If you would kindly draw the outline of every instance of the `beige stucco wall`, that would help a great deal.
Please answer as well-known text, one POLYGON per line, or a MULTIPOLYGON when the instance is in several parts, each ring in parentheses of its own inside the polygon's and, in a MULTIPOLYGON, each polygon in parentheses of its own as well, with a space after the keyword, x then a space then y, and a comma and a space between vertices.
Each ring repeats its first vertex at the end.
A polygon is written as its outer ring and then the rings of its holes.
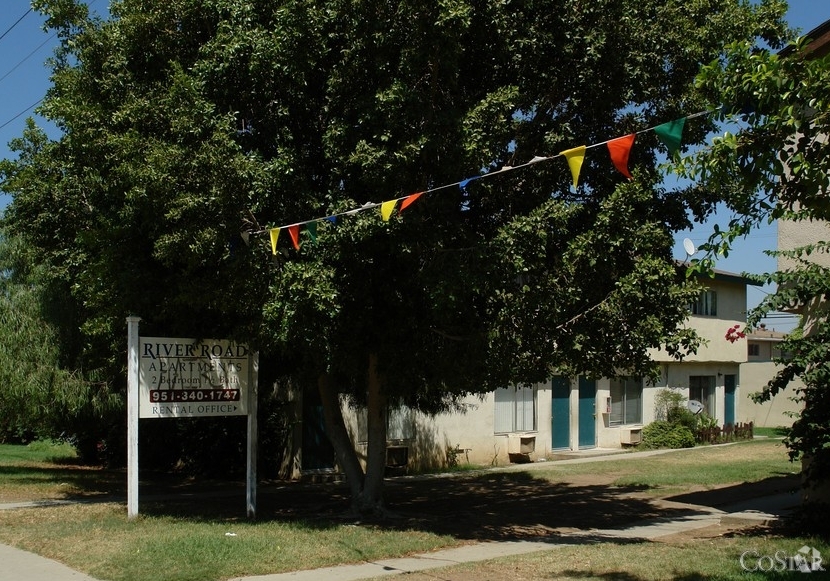
POLYGON ((796 377, 784 391, 780 392, 769 401, 761 404, 754 403, 749 396, 753 393, 761 391, 766 384, 774 377, 777 367, 772 361, 750 362, 741 365, 742 394, 738 406, 738 415, 739 421, 746 422, 752 421, 758 427, 772 427, 791 426, 795 418, 791 417, 789 413, 798 413, 801 406, 791 399, 795 396, 797 389, 803 386, 802 381, 796 377))
MULTIPOLYGON (((778 249, 783 250, 792 249, 822 241, 830 240, 830 226, 827 222, 810 220, 798 221, 778 220, 778 249)), ((808 257, 812 262, 830 268, 830 254, 822 253, 813 253, 808 257)), ((780 255, 777 259, 779 270, 784 270, 796 266, 797 262, 790 258, 780 255)))
MULTIPOLYGON (((830 223, 824 221, 808 220, 798 221, 778 220, 778 250, 789 250, 822 241, 830 240, 830 223)), ((805 335, 810 335, 814 319, 827 317, 830 305, 822 296, 806 305, 797 306, 789 310, 804 316, 803 326, 805 335)), ((820 252, 814 252, 804 258, 816 264, 830 268, 830 253, 820 252)), ((778 256, 777 261, 778 270, 785 270, 797 267, 797 261, 785 256, 778 256)))
MULTIPOLYGON (((447 450, 458 448, 464 452, 457 457, 459 462, 488 466, 506 465, 510 463, 508 452, 508 435, 494 433, 495 412, 494 395, 490 393, 481 397, 469 396, 463 402, 464 412, 443 413, 433 417, 414 412, 414 439, 394 443, 409 446, 409 467, 417 471, 446 465, 447 450)), ((530 457, 535 460, 547 457, 551 452, 551 391, 548 384, 537 385, 536 416, 537 430, 524 433, 537 437, 535 451, 530 457)), ((344 406, 344 417, 353 441, 357 441, 357 417, 354 411, 344 406)), ((359 452, 365 453, 365 444, 358 444, 359 452)))
MULTIPOLYGON (((409 446, 409 469, 419 471, 446 465, 447 450, 458 448, 463 452, 458 456, 458 462, 489 466, 506 465, 510 463, 508 452, 508 434, 494 434, 495 409, 493 393, 482 397, 468 397, 465 401, 464 413, 446 413, 432 417, 416 413, 414 437, 410 440, 390 443, 409 446)), ((639 428, 655 419, 654 401, 656 393, 667 386, 677 389, 688 399, 689 375, 711 375, 716 377, 716 416, 722 421, 724 414, 724 376, 731 374, 738 376, 736 392, 736 414, 740 414, 744 399, 739 364, 730 362, 708 363, 686 363, 662 364, 662 376, 657 385, 644 385, 642 400, 642 424, 610 426, 605 404, 610 395, 610 378, 597 379, 594 419, 596 448, 621 448, 623 432, 633 428, 639 428)), ((537 430, 522 433, 535 438, 535 451, 529 458, 535 462, 561 454, 562 449, 552 449, 552 392, 550 383, 537 384, 537 430)), ((579 391, 577 378, 570 380, 569 416, 570 450, 579 449, 579 391)), ((354 437, 357 433, 357 420, 354 411, 344 408, 347 426, 354 437)))
MULTIPOLYGON (((704 279, 703 284, 717 293, 717 316, 704 316, 690 315, 687 325, 695 329, 704 341, 697 353, 686 356, 683 361, 694 362, 714 361, 723 362, 743 362, 747 360, 746 341, 738 341, 731 343, 725 339, 727 330, 737 324, 743 327, 746 321, 747 302, 746 285, 713 279, 704 279)), ((674 361, 664 350, 652 350, 651 356, 654 361, 670 363, 674 361)))
MULTIPOLYGON (((668 386, 679 390, 688 399, 689 375, 710 375, 716 377, 716 417, 723 422, 725 399, 724 376, 736 374, 736 418, 740 418, 745 399, 739 366, 747 360, 746 340, 731 343, 725 339, 726 329, 737 324, 744 326, 746 313, 746 288, 744 283, 706 279, 706 284, 718 293, 718 317, 691 316, 688 324, 696 329, 706 342, 697 353, 678 362, 668 357, 665 352, 654 351, 651 356, 661 364, 662 375, 657 385, 644 385, 642 400, 642 424, 631 426, 610 426, 605 407, 610 394, 610 378, 596 380, 596 397, 593 403, 593 411, 596 446, 600 448, 620 448, 623 430, 642 426, 654 420, 654 402, 657 391, 668 386)), ((504 465, 510 462, 508 454, 508 434, 494 434, 495 410, 493 393, 480 397, 468 397, 464 402, 465 411, 461 413, 447 413, 432 417, 415 413, 414 418, 414 438, 405 442, 390 443, 409 446, 409 467, 415 471, 446 465, 447 450, 457 448, 463 451, 458 457, 459 462, 480 465, 504 465)), ((537 384, 536 405, 536 430, 525 434, 535 437, 535 451, 530 457, 534 462, 562 452, 552 449, 552 396, 551 383, 537 384)), ((573 377, 570 381, 569 415, 570 450, 577 449, 579 440, 579 395, 578 380, 573 377)), ((357 435, 357 416, 350 410, 344 408, 349 430, 357 435)))
POLYGON ((661 378, 654 390, 649 390, 648 394, 644 393, 644 411, 649 411, 647 418, 644 413, 644 421, 649 422, 654 420, 655 395, 660 389, 668 387, 680 392, 687 401, 689 398, 689 376, 715 376, 715 416, 721 424, 724 423, 725 413, 725 376, 730 375, 736 375, 735 401, 736 407, 736 421, 740 416, 740 407, 743 403, 743 386, 740 364, 733 362, 688 362, 686 363, 672 363, 663 365, 661 378))

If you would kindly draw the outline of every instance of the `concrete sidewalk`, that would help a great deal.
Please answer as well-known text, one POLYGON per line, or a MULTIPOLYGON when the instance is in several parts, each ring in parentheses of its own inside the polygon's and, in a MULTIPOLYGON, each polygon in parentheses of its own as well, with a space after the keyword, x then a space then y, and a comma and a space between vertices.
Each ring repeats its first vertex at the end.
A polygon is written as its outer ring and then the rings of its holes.
POLYGON ((75 571, 56 561, 6 545, 0 544, 0 581, 97 581, 82 573, 75 571))
MULTIPOLYGON (((317 569, 241 578, 232 581, 348 581, 429 570, 464 563, 547 550, 551 550, 568 545, 627 539, 649 540, 719 524, 761 524, 768 523, 788 514, 800 504, 800 494, 785 493, 746 499, 734 505, 717 509, 699 505, 678 503, 688 514, 681 517, 653 519, 613 529, 589 529, 530 541, 484 542, 406 557, 317 569)), ((57 562, 28 552, 0 544, 0 581, 97 581, 57 562)), ((677 451, 653 451, 603 455, 596 451, 569 459, 507 467, 500 470, 525 470, 545 465, 565 463, 596 462, 625 458, 630 459, 677 451)), ((0 505, 0 509, 13 509, 68 503, 64 501, 46 501, 0 505)))
POLYGON ((441 550, 409 557, 291 572, 233 579, 232 581, 349 581, 435 569, 454 565, 555 549, 576 544, 587 544, 624 539, 632 540, 639 539, 646 541, 719 524, 766 524, 790 513, 800 502, 800 495, 786 493, 745 500, 738 505, 720 510, 703 506, 685 505, 696 514, 675 518, 659 518, 616 529, 590 529, 532 541, 488 542, 441 550))

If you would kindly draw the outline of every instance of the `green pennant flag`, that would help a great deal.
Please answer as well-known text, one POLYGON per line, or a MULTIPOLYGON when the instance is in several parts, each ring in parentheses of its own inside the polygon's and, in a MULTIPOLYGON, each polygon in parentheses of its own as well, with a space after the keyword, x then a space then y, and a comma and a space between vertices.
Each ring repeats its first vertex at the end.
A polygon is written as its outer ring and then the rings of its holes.
POLYGON ((317 221, 313 221, 306 224, 306 230, 313 243, 316 244, 317 242, 317 221))
POLYGON ((667 148, 672 157, 679 151, 681 142, 682 134, 686 118, 684 117, 660 125, 654 128, 654 131, 667 148))

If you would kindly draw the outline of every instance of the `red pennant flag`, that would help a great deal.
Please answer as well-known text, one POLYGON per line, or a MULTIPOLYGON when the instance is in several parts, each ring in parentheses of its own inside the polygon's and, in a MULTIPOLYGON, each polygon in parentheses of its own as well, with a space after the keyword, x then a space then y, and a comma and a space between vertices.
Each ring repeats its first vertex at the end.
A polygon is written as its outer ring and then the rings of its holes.
POLYGON ((629 179, 633 179, 628 169, 629 155, 637 135, 633 133, 628 135, 608 141, 607 146, 614 166, 624 175, 629 179))
POLYGON ((401 212, 414 202, 421 196, 423 195, 423 192, 419 192, 408 196, 402 200, 399 212, 401 212))
POLYGON ((297 251, 300 247, 299 240, 299 224, 295 224, 287 227, 288 232, 292 240, 294 246, 297 251))

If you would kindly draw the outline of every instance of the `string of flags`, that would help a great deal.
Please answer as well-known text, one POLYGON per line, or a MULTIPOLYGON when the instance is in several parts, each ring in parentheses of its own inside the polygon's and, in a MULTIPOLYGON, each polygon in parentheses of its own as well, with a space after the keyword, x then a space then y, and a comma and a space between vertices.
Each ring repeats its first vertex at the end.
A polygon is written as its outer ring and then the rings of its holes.
POLYGON ((498 170, 467 178, 458 182, 447 184, 378 203, 369 202, 357 208, 323 217, 258 231, 250 234, 269 234, 272 253, 277 255, 277 246, 280 234, 283 230, 287 231, 294 249, 299 250, 301 227, 307 233, 312 242, 317 243, 317 224, 324 223, 336 224, 339 218, 378 208, 383 221, 388 221, 396 209, 401 213, 420 198, 425 195, 449 188, 456 187, 463 189, 472 181, 523 168, 560 157, 564 157, 570 169, 574 189, 578 187, 579 177, 587 150, 605 145, 608 149, 611 160, 616 169, 629 179, 633 179, 628 168, 629 157, 637 135, 653 130, 672 156, 680 149, 683 131, 686 120, 710 114, 712 111, 702 111, 675 120, 602 142, 570 148, 552 156, 536 156, 524 164, 513 166, 505 166, 498 170))

